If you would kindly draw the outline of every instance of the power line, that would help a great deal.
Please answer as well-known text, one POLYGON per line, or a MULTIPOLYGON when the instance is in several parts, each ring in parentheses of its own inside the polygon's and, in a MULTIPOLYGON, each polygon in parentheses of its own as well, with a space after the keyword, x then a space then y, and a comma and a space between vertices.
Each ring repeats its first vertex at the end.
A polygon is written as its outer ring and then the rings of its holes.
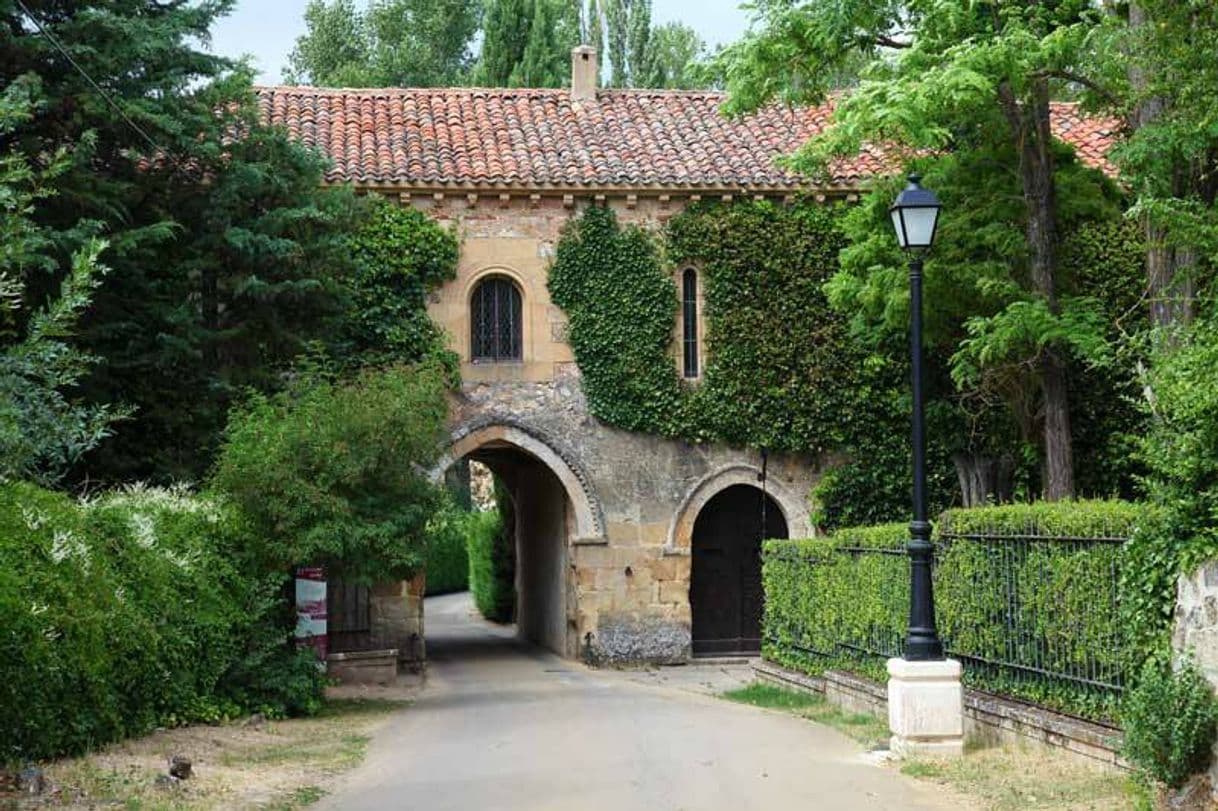
POLYGON ((88 83, 97 93, 153 150, 153 156, 159 154, 165 156, 177 169, 181 168, 177 159, 170 151, 163 148, 141 127, 136 123, 105 89, 100 86, 46 27, 22 0, 15 0, 17 5, 45 39, 51 43, 55 48, 88 83))

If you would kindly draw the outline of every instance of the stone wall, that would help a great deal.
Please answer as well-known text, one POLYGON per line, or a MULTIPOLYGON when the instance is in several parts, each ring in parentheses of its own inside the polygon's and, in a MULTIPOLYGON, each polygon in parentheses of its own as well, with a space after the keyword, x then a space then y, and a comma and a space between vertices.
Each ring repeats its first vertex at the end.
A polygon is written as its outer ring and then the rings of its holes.
POLYGON ((370 647, 376 649, 397 649, 399 663, 404 667, 412 670, 420 667, 425 657, 423 602, 424 588, 424 576, 420 575, 409 581, 395 581, 375 584, 371 589, 369 602, 370 614, 370 647))
MULTIPOLYGON (((1029 704, 969 689, 964 691, 964 717, 966 738, 975 745, 1035 745, 1088 762, 1128 770, 1128 765, 1119 755, 1122 736, 1120 730, 1061 714, 1029 704)), ((842 671, 827 671, 819 677, 797 672, 763 660, 753 666, 759 680, 785 688, 824 695, 829 703, 851 713, 862 713, 887 718, 887 690, 885 685, 842 671)))
MULTIPOLYGON (((1177 656, 1190 655, 1212 686, 1218 689, 1218 559, 1203 565, 1191 575, 1179 577, 1177 583, 1177 599, 1173 632, 1173 648, 1177 656)), ((1218 802, 1218 744, 1208 774, 1210 785, 1216 788, 1214 799, 1218 802)))
POLYGON ((561 506, 567 519, 561 556, 533 554, 551 541, 543 538, 518 538, 521 630, 562 654, 605 663, 685 661, 690 655, 691 617, 689 594, 692 531, 698 512, 716 493, 734 484, 763 485, 781 509, 792 537, 812 535, 806 498, 819 473, 818 459, 788 456, 770 457, 766 482, 760 482, 761 457, 753 450, 687 443, 617 430, 594 419, 588 412, 567 334, 565 313, 551 302, 545 283, 562 227, 586 205, 609 204, 623 221, 656 228, 699 194, 676 200, 666 194, 576 196, 571 194, 437 194, 403 194, 401 200, 453 225, 462 240, 457 278, 432 295, 428 310, 449 335, 452 348, 462 357, 463 388, 453 399, 451 412, 452 450, 432 474, 468 455, 497 469, 516 469, 513 453, 544 464, 559 487, 548 493, 539 478, 532 486, 521 480, 515 488, 521 533, 551 534, 561 506), (470 298, 477 283, 490 274, 512 279, 522 294, 522 360, 510 363, 473 363, 470 358, 470 298), (558 572, 565 577, 565 599, 545 590, 558 572))

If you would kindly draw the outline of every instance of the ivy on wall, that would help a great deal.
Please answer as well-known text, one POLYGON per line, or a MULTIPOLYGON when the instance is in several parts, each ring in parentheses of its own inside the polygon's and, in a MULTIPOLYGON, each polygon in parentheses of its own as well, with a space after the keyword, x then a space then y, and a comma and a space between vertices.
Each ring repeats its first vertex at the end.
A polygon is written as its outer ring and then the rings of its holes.
MULTIPOLYGON (((832 310, 822 287, 837 268, 837 255, 844 242, 839 223, 842 209, 809 202, 782 207, 768 202, 745 201, 732 204, 704 203, 673 217, 659 239, 635 227, 620 227, 610 209, 594 206, 567 225, 548 278, 551 297, 569 316, 571 342, 592 414, 617 427, 700 442, 714 441, 795 453, 843 452, 869 461, 839 467, 817 495, 821 523, 835 525, 888 519, 907 510, 909 474, 907 369, 903 362, 866 349, 850 337, 846 319, 832 310), (678 301, 673 269, 696 268, 702 284, 706 363, 702 380, 692 385, 681 380, 671 351, 678 301)), ((932 448, 931 489, 935 508, 947 506, 954 483, 949 453, 938 446, 932 448)))
POLYGON ((549 274, 548 287, 552 300, 565 310, 569 320, 570 342, 583 378, 583 386, 592 415, 623 429, 673 436, 682 433, 684 397, 669 351, 677 303, 675 285, 661 267, 658 248, 652 237, 637 227, 620 228, 610 208, 593 207, 567 225, 557 248, 555 263, 549 274))
MULTIPOLYGON (((592 414, 615 427, 700 442, 717 442, 796 453, 837 453, 841 460, 822 478, 813 495, 816 523, 826 528, 877 523, 906 517, 909 506, 909 369, 904 335, 883 343, 859 338, 849 317, 830 303, 825 284, 838 272, 846 208, 801 201, 785 207, 764 201, 698 204, 673 217, 658 236, 618 224, 610 208, 591 207, 567 225, 549 277, 550 296, 569 316, 571 341, 592 414), (704 378, 692 385, 680 379, 672 345, 678 310, 675 270, 696 268, 702 285, 705 347, 704 378)), ((1072 391, 1080 490, 1088 494, 1134 497, 1138 463, 1130 448, 1143 427, 1128 359, 1119 359, 1104 368, 1075 368, 1072 391)), ((1138 330, 1142 248, 1136 229, 1119 220, 1087 223, 1063 239, 1063 261, 1072 287, 1102 302, 1111 345, 1121 344, 1121 329, 1138 330)), ((979 430, 1018 455, 1017 493, 1034 491, 1035 453, 999 427, 969 421, 949 376, 949 358, 933 346, 928 353, 928 496, 932 512, 952 506, 959 490, 952 454, 967 451, 979 430)))

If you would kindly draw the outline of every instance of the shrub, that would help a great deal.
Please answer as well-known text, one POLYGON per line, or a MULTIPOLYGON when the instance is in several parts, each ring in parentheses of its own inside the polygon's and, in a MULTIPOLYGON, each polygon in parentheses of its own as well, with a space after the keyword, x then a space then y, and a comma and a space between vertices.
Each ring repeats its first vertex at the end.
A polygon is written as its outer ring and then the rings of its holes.
POLYGON ((479 515, 462 509, 452 498, 432 517, 427 527, 426 578, 426 593, 430 596, 467 590, 469 586, 470 570, 468 551, 468 536, 481 519, 479 515))
MULTIPOLYGON (((1118 502, 1072 502, 950 510, 939 520, 935 575, 936 612, 939 630, 950 651, 963 659, 967 684, 1100 720, 1113 720, 1118 713, 1118 690, 1090 683, 1116 684, 1139 667, 1145 653, 1136 647, 1118 596, 1122 574, 1127 567, 1124 543, 1084 541, 1088 538, 1127 538, 1154 520, 1155 511, 1140 505, 1118 502), (1035 668, 1074 676, 1078 679, 1029 676, 1035 668)), ((764 655, 780 663, 813 672, 840 667, 883 679, 885 657, 900 655, 908 621, 909 565, 903 551, 909 533, 905 523, 843 529, 826 539, 766 542, 763 575, 766 599, 764 655)))
POLYGON ((1129 694, 1123 713, 1125 731, 1123 754, 1141 771, 1169 787, 1179 787, 1192 775, 1205 770, 1209 764, 1218 727, 1218 709, 1211 686, 1191 661, 1185 661, 1177 671, 1158 661, 1148 661, 1143 669, 1137 685, 1129 694))
POLYGON ((0 484, 0 762, 68 754, 164 725, 217 720, 257 709, 275 714, 315 710, 322 686, 316 664, 303 661, 289 645, 286 627, 279 616, 282 579, 248 572, 236 563, 236 551, 249 543, 248 527, 236 511, 222 503, 177 492, 137 489, 84 504, 26 483, 0 484))
POLYGON ((437 363, 364 370, 350 380, 334 380, 318 374, 307 375, 290 390, 271 397, 258 395, 231 416, 212 486, 229 495, 250 518, 260 543, 249 551, 253 568, 263 571, 285 571, 297 564, 323 565, 342 578, 363 579, 407 578, 423 565, 427 522, 442 504, 443 491, 428 480, 423 472, 435 462, 446 412, 444 369, 437 363))
POLYGON ((484 618, 495 622, 512 622, 515 606, 514 574, 514 540, 510 527, 510 503, 501 499, 499 511, 472 513, 468 529, 469 582, 476 606, 484 618))

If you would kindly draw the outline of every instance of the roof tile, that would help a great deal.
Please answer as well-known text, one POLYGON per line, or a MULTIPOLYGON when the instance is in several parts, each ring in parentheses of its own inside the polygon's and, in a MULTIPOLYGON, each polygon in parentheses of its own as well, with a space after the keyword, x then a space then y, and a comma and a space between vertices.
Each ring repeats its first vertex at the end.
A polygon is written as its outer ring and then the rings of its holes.
MULTIPOLYGON (((285 128, 294 137, 330 156, 334 164, 326 174, 329 182, 404 185, 661 186, 782 188, 800 185, 802 178, 775 163, 828 126, 831 105, 793 109, 775 106, 732 120, 721 115, 724 94, 700 91, 600 90, 594 100, 575 101, 568 90, 458 88, 349 90, 302 87, 265 87, 256 89, 262 120, 285 128)), ((1074 104, 1053 104, 1053 133, 1075 147, 1084 163, 1115 175, 1108 155, 1121 129, 1117 120, 1084 117, 1074 104)), ((832 184, 851 188, 868 177, 890 171, 894 162, 881 148, 867 146, 857 155, 831 165, 832 184)))

